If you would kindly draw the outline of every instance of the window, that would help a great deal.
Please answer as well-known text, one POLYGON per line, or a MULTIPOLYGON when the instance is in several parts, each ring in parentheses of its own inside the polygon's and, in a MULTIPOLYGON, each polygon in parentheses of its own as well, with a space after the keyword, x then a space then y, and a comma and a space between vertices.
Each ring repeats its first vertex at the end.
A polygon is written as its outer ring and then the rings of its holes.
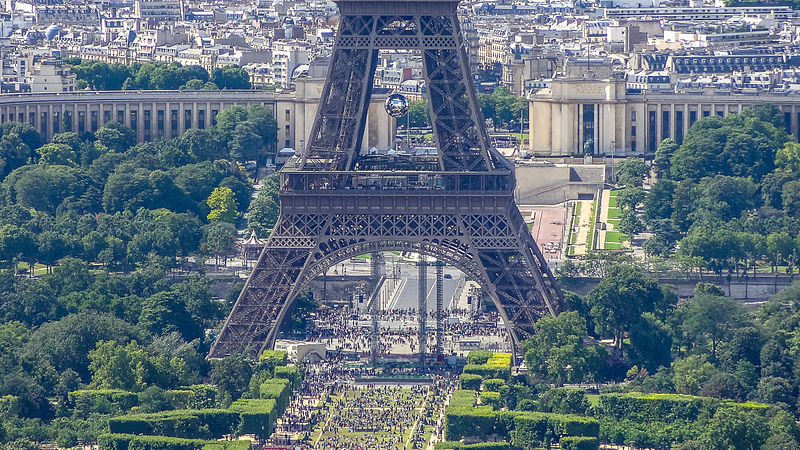
POLYGON ((632 110, 631 113, 631 121, 634 122, 636 121, 636 110, 632 110))
POLYGON ((697 111, 689 111, 689 127, 691 127, 697 120, 697 111))
POLYGON ((670 111, 662 111, 662 140, 670 137, 670 111))
POLYGON ((595 149, 594 134, 595 125, 594 124, 594 104, 583 104, 583 134, 581 142, 581 147, 578 151, 585 154, 594 154, 595 149))
POLYGON ((683 140, 683 124, 684 120, 683 115, 683 111, 676 111, 675 116, 675 139, 677 144, 682 144, 683 140))
POLYGON ((634 137, 636 136, 636 126, 634 125, 632 126, 631 127, 631 136, 634 137))
POLYGON ((702 117, 709 117, 710 115, 710 111, 703 111, 702 115, 704 116, 702 117))
POLYGON ((116 121, 120 123, 120 124, 124 124, 125 122, 125 112, 121 110, 118 110, 117 113, 117 117, 116 121))
POLYGON ((285 147, 290 147, 291 145, 291 141, 288 139, 286 139, 285 142, 285 147))
POLYGON ((631 150, 634 154, 636 151, 637 147, 637 143, 634 139, 631 143, 631 150))
POLYGON ((649 111, 648 124, 648 150, 652 153, 656 152, 656 139, 656 111, 649 111))

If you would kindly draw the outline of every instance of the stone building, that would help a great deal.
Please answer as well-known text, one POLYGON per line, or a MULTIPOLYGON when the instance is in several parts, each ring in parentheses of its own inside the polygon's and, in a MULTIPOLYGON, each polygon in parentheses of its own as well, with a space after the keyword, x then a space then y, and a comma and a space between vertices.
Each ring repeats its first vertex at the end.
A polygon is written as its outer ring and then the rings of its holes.
POLYGON ((638 156, 653 155, 659 144, 664 138, 672 138, 681 143, 689 128, 694 122, 703 117, 741 112, 744 108, 769 103, 776 105, 784 114, 787 132, 797 136, 800 117, 800 97, 797 92, 774 90, 769 91, 698 88, 680 91, 674 90, 663 91, 627 89, 625 79, 618 77, 605 79, 563 78, 549 80, 546 87, 533 92, 528 96, 531 122, 529 152, 541 156, 567 156, 588 153, 621 156, 638 156))
MULTIPOLYGON (((95 131, 112 120, 123 123, 135 130, 139 143, 161 137, 172 138, 180 136, 188 129, 205 129, 215 125, 218 112, 235 105, 247 106, 260 103, 269 107, 278 123, 277 149, 288 147, 302 151, 310 133, 323 83, 321 79, 302 78, 295 81, 296 91, 284 93, 275 93, 257 90, 247 91, 226 90, 222 91, 81 91, 57 93, 0 94, 0 122, 17 121, 29 123, 49 140, 56 133, 72 130, 81 134, 95 131)), ((395 129, 394 120, 384 110, 385 95, 372 95, 363 144, 364 152, 371 148, 388 149, 393 142, 395 129)))

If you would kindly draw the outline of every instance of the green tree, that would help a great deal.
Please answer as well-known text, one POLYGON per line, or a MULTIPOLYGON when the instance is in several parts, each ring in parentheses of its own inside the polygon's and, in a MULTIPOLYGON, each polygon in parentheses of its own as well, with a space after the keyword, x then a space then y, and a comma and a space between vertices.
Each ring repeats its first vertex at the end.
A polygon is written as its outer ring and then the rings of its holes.
POLYGON ((46 144, 36 150, 39 155, 41 163, 48 164, 71 166, 75 167, 79 165, 80 161, 77 152, 67 145, 51 143, 52 144, 46 144))
POLYGON ((216 263, 218 266, 220 257, 225 257, 233 252, 235 241, 235 228, 231 224, 224 222, 214 222, 207 226, 204 239, 204 244, 207 254, 214 255, 216 259, 216 263))
POLYGON ((202 336, 203 329, 188 312, 186 303, 177 292, 162 291, 152 295, 142 302, 139 326, 155 334, 163 334, 178 331, 185 340, 189 341, 202 336))
POLYGON ((212 82, 221 89, 251 89, 250 77, 243 68, 236 66, 229 66, 222 68, 218 68, 213 71, 211 78, 212 82))
POLYGON ((526 363, 531 373, 544 380, 560 385, 564 383, 579 383, 585 381, 598 381, 597 376, 598 371, 604 360, 604 353, 600 346, 583 344, 587 336, 586 321, 574 311, 562 313, 555 318, 544 317, 536 323, 537 332, 522 344, 525 355, 526 363))
POLYGON ((179 90, 196 91, 208 91, 219 90, 218 86, 212 82, 208 81, 204 81, 199 79, 193 79, 188 81, 183 85, 179 87, 179 90))
POLYGON ((695 344, 701 344, 707 339, 711 344, 711 358, 715 359, 718 344, 730 338, 737 328, 741 327, 747 315, 746 309, 739 301, 729 297, 707 294, 696 295, 691 301, 681 305, 685 312, 682 329, 695 344))
POLYGON ((100 143, 111 150, 121 153, 125 152, 136 144, 136 136, 135 132, 125 125, 113 121, 107 123, 95 132, 95 136, 100 143))
POLYGON ((619 177, 620 183, 622 185, 629 188, 634 187, 642 187, 644 179, 649 173, 649 168, 642 158, 626 158, 620 165, 617 173, 619 177))
POLYGON ((430 126, 430 118, 428 104, 427 100, 416 100, 410 102, 408 113, 402 117, 397 119, 398 125, 404 125, 408 124, 412 127, 423 127, 430 126))
POLYGON ((775 167, 787 172, 800 173, 800 143, 789 141, 782 147, 777 150, 775 157, 775 167))
POLYGON ((790 216, 797 217, 800 213, 800 180, 791 180, 782 185, 781 199, 781 203, 785 212, 790 216))
POLYGON ((663 295, 655 280, 645 275, 641 269, 629 265, 617 264, 612 266, 597 286, 586 295, 586 302, 591 306, 591 314, 598 332, 603 333, 608 332, 612 334, 615 347, 621 351, 624 334, 630 330, 631 326, 637 323, 644 312, 653 312, 659 307, 663 299, 663 295))
POLYGON ((262 189, 257 197, 251 202, 247 217, 248 228, 256 231, 257 235, 265 238, 268 234, 268 230, 272 229, 277 221, 280 209, 280 205, 277 199, 277 195, 272 194, 266 190, 262 189))
POLYGON ((653 165, 656 175, 659 179, 664 178, 670 178, 671 160, 679 147, 677 143, 671 138, 665 138, 659 145, 654 156, 653 165))
POLYGON ((256 104, 249 107, 247 111, 247 121, 252 124, 255 132, 257 134, 261 137, 263 146, 269 146, 273 144, 277 141, 277 121, 273 116, 271 110, 265 106, 256 104))
POLYGON ((238 124, 231 135, 231 139, 228 144, 229 151, 229 155, 232 160, 241 161, 258 160, 261 151, 264 146, 262 136, 257 132, 259 131, 249 120, 238 124))
POLYGON ((225 187, 220 187, 214 189, 207 199, 207 204, 211 210, 207 217, 209 221, 216 222, 226 222, 233 223, 238 216, 237 204, 232 189, 225 187))
POLYGON ((670 218, 673 211, 672 206, 673 198, 677 184, 671 180, 659 179, 650 189, 645 198, 643 208, 643 215, 646 221, 650 224, 657 220, 670 218))
POLYGON ((706 355, 691 355, 683 359, 677 360, 672 363, 673 375, 673 383, 678 393, 692 395, 699 395, 702 387, 719 371, 707 359, 706 355))
POLYGON ((703 448, 715 450, 748 450, 759 449, 766 441, 769 436, 769 426, 765 418, 757 413, 737 408, 719 408, 710 421, 701 438, 703 448))
POLYGON ((211 382, 217 386, 221 392, 231 400, 235 400, 245 392, 249 386, 250 380, 253 375, 253 368, 251 363, 243 355, 232 355, 219 360, 212 361, 212 367, 210 375, 211 382))
POLYGON ((633 236, 644 231, 644 225, 633 210, 625 209, 622 214, 620 221, 616 228, 621 232, 629 236, 629 240, 633 240, 633 236))
POLYGON ((631 328, 630 337, 631 346, 630 353, 631 362, 640 367, 644 367, 651 373, 655 373, 658 368, 662 366, 669 367, 671 360, 672 336, 668 327, 651 313, 643 313, 639 321, 631 328))
POLYGON ((95 348, 98 342, 112 340, 122 344, 139 338, 140 331, 132 325, 109 314, 94 312, 84 312, 76 314, 72 314, 56 321, 47 323, 35 330, 28 341, 24 345, 22 352, 25 358, 31 361, 38 361, 50 363, 58 372, 71 369, 78 373, 85 382, 89 381, 89 364, 88 353, 95 348))

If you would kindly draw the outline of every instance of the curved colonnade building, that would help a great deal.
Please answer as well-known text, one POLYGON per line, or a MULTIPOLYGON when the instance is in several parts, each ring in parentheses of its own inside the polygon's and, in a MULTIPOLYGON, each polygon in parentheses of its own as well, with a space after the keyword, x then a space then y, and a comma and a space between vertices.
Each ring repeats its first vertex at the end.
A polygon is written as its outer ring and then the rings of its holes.
MULTIPOLYGON (((190 129, 207 129, 216 124, 216 116, 221 111, 235 105, 246 106, 260 104, 270 108, 278 124, 277 150, 287 147, 301 151, 312 128, 323 80, 297 80, 296 89, 290 92, 274 93, 259 90, 225 91, 84 91, 53 93, 0 94, 0 123, 13 121, 30 123, 49 141, 56 132, 74 131, 80 134, 95 131, 112 120, 123 123, 135 131, 138 142, 178 137, 190 129)), ((380 149, 388 149, 394 136, 394 120, 383 110, 384 95, 373 95, 371 102, 362 146, 365 151, 373 147, 380 149)))

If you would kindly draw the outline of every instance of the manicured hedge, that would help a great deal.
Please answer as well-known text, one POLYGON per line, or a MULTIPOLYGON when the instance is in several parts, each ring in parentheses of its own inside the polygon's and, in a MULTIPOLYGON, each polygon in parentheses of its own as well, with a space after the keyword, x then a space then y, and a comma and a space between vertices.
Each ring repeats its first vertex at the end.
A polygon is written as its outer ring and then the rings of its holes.
POLYGON ((492 392, 482 392, 480 396, 481 404, 484 405, 491 406, 495 410, 501 409, 502 406, 500 397, 500 393, 496 392, 492 392))
POLYGON ((478 375, 485 379, 496 378, 506 380, 510 380, 510 367, 496 367, 485 364, 481 365, 471 364, 466 364, 463 369, 463 374, 471 374, 478 375))
POLYGON ((274 428, 274 423, 279 415, 276 406, 276 401, 273 399, 239 399, 232 404, 229 409, 239 413, 240 419, 238 434, 252 434, 262 439, 266 439, 271 435, 274 428))
POLYGON ((480 439, 484 439, 489 435, 495 433, 497 418, 497 414, 491 406, 482 406, 473 408, 452 408, 448 407, 445 416, 445 440, 460 440, 463 438, 475 437, 480 439))
POLYGON ((448 405, 448 410, 453 409, 470 409, 474 407, 476 402, 476 398, 477 394, 475 390, 465 390, 461 389, 453 392, 450 401, 448 405))
POLYGON ((720 407, 732 407, 746 409, 767 409, 769 405, 751 402, 745 403, 736 403, 713 398, 674 394, 654 394, 629 393, 625 394, 601 394, 594 415, 612 417, 618 420, 628 419, 637 422, 660 422, 671 423, 677 421, 695 421, 700 417, 712 417, 720 407))
POLYGON ((506 450, 510 450, 510 444, 506 442, 487 442, 471 444, 466 444, 456 441, 444 441, 435 443, 435 450, 506 450))
POLYGON ((565 437, 560 439, 560 445, 563 450, 597 450, 599 447, 599 443, 597 437, 565 437))
POLYGON ((200 410, 177 410, 146 414, 136 414, 109 418, 109 432, 116 434, 134 434, 164 436, 188 438, 219 438, 224 435, 234 433, 238 428, 240 419, 238 413, 234 411, 215 409, 204 409, 200 410))
POLYGON ((277 378, 286 379, 290 381, 292 389, 296 389, 300 387, 301 377, 300 371, 297 366, 293 365, 289 365, 287 366, 279 366, 275 368, 274 373, 274 377, 277 378))
POLYGON ((68 399, 69 403, 75 410, 76 415, 80 416, 84 416, 90 413, 110 414, 115 413, 119 414, 128 412, 133 407, 139 405, 138 394, 124 390, 108 389, 104 390, 81 390, 73 391, 68 394, 68 399))
POLYGON ((486 363, 495 353, 490 351, 484 350, 472 350, 468 353, 467 360, 468 364, 476 364, 481 365, 486 363))
POLYGON ((460 375, 459 379, 459 383, 460 389, 472 390, 476 391, 480 389, 481 383, 483 378, 479 375, 471 374, 467 374, 465 373, 460 375))
POLYGON ((291 392, 289 380, 280 378, 266 379, 260 386, 259 391, 261 399, 273 399, 276 401, 277 413, 280 416, 288 405, 289 399, 291 392))
POLYGON ((544 441, 557 442, 563 437, 583 436, 596 438, 599 434, 599 423, 595 418, 573 415, 532 412, 513 412, 504 416, 504 422, 509 432, 514 446, 526 448, 540 447, 544 441))
POLYGON ((158 436, 142 436, 127 434, 105 434, 98 437, 98 442, 100 450, 247 450, 251 448, 251 443, 248 441, 214 441, 158 436))
POLYGON ((484 380, 483 386, 483 390, 486 391, 496 392, 500 392, 501 388, 506 385, 505 380, 496 378, 491 379, 484 380))

